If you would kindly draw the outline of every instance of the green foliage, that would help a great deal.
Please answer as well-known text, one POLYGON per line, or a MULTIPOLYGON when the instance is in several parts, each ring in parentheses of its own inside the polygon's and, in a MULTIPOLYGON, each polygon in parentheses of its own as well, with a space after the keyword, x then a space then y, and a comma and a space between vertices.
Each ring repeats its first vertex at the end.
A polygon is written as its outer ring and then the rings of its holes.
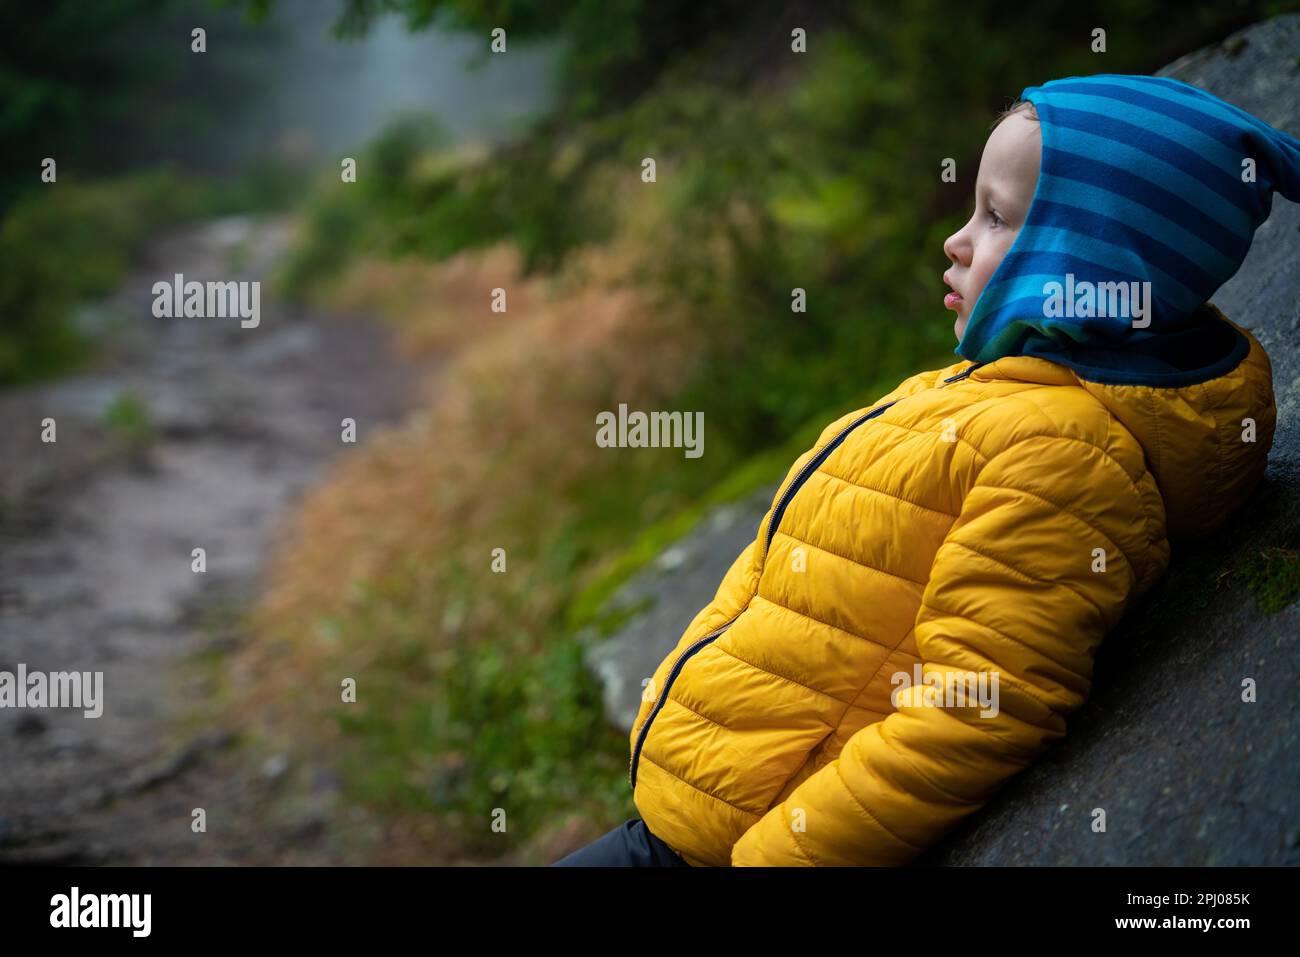
MULTIPOLYGON (((626 738, 604 721, 600 689, 582 662, 582 644, 571 636, 542 642, 524 626, 503 630, 492 642, 472 641, 458 632, 458 625, 477 603, 516 600, 460 569, 456 587, 433 630, 443 632, 433 651, 428 623, 414 622, 378 588, 367 591, 360 624, 368 645, 382 638, 384 653, 368 659, 356 704, 340 704, 333 716, 348 745, 339 752, 344 777, 352 797, 382 808, 411 811, 436 810, 458 826, 466 852, 493 854, 503 851, 501 836, 490 831, 491 809, 504 806, 509 812, 508 841, 513 844, 556 815, 584 808, 593 814, 614 817, 631 812, 624 785, 627 768, 626 738)), ((519 621, 527 620, 523 604, 516 608, 519 621)))
MULTIPOLYGON (((281 277, 287 293, 304 296, 337 275, 341 266, 357 254, 366 253, 397 257, 414 254, 436 260, 512 237, 521 252, 526 272, 553 269, 574 246, 608 234, 595 222, 596 214, 569 189, 537 189, 533 177, 520 173, 531 162, 543 168, 543 144, 523 144, 517 163, 481 162, 481 156, 448 148, 449 135, 433 117, 410 117, 394 122, 357 159, 358 181, 345 184, 336 170, 323 173, 304 212, 305 238, 291 256, 281 277)), ((572 184, 585 170, 573 169, 564 178, 572 184)))
POLYGON ((224 148, 227 117, 255 94, 259 76, 254 64, 274 61, 250 55, 271 50, 277 37, 268 29, 255 30, 240 22, 236 10, 220 10, 209 0, 44 0, 39 3, 0 3, 0 167, 0 215, 23 194, 41 189, 40 166, 43 157, 56 158, 61 176, 121 175, 136 164, 179 163, 212 169, 211 157, 224 148), (224 55, 196 55, 190 51, 190 29, 202 25, 212 49, 224 50, 224 55))
POLYGON ((478 189, 456 190, 463 161, 448 150, 449 135, 434 117, 412 116, 396 120, 357 157, 357 181, 345 183, 337 169, 321 174, 311 203, 305 208, 306 239, 293 253, 281 276, 286 291, 300 294, 336 275, 350 256, 363 251, 396 257, 415 253, 436 259, 480 244, 505 231, 492 206, 484 204, 478 189))
POLYGON ((13 208, 0 226, 0 326, 0 385, 36 379, 71 366, 88 354, 89 342, 72 323, 71 312, 77 301, 109 292, 125 270, 127 253, 143 235, 148 198, 166 196, 183 203, 185 194, 174 190, 166 173, 107 186, 80 186, 69 183, 30 195, 13 208))
POLYGON ((298 188, 288 167, 264 163, 239 176, 221 180, 195 177, 167 167, 89 183, 65 179, 21 197, 0 223, 0 387, 33 381, 68 371, 93 354, 93 341, 73 320, 78 303, 110 293, 122 279, 139 245, 154 231, 182 222, 241 210, 274 208, 284 205, 298 188))

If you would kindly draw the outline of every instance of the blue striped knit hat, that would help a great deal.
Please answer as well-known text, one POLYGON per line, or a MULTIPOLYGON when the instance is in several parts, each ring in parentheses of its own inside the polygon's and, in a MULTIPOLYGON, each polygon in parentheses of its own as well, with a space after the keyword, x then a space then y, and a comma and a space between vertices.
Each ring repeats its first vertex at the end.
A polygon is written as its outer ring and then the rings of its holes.
POLYGON ((1273 191, 1300 202, 1300 141, 1210 94, 1171 78, 1103 74, 1055 80, 1021 93, 1037 109, 1042 141, 1040 174, 1028 215, 1009 251, 978 298, 955 353, 979 363, 1014 355, 1036 356, 1077 369, 1086 378, 1101 382, 1179 385, 1208 380, 1233 368, 1248 352, 1248 343, 1233 327, 1214 318, 1203 305, 1240 268, 1258 226, 1269 217, 1273 191))

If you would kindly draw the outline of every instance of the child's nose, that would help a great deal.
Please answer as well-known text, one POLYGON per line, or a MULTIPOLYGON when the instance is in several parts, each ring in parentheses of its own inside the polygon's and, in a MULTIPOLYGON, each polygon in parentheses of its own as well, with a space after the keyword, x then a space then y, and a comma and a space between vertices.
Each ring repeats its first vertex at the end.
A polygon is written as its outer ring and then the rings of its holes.
POLYGON ((944 253, 954 264, 963 265, 968 265, 964 258, 968 250, 968 245, 963 238, 964 231, 960 230, 951 235, 944 241, 943 248, 944 253))

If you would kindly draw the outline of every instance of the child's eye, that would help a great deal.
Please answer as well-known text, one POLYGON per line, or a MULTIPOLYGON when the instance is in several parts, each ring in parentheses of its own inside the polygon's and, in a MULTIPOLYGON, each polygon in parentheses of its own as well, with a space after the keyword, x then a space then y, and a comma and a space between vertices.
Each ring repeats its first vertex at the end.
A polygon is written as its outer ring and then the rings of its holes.
POLYGON ((1005 223, 995 211, 989 210, 989 216, 990 224, 993 226, 1003 225, 1005 223))

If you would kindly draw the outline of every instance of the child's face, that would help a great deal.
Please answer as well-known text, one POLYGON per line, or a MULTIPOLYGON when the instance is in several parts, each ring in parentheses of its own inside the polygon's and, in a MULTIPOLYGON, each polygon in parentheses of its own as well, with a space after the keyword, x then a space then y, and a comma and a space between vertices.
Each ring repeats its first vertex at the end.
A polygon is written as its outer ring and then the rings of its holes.
POLYGON ((1027 107, 1007 116, 992 132, 984 149, 977 178, 974 214, 964 226, 945 241, 943 250, 954 265, 942 277, 953 291, 944 298, 945 306, 956 311, 954 333, 960 342, 972 310, 981 292, 1012 244, 1028 212, 1039 175, 1041 148, 1039 123, 1025 115, 1027 107))

